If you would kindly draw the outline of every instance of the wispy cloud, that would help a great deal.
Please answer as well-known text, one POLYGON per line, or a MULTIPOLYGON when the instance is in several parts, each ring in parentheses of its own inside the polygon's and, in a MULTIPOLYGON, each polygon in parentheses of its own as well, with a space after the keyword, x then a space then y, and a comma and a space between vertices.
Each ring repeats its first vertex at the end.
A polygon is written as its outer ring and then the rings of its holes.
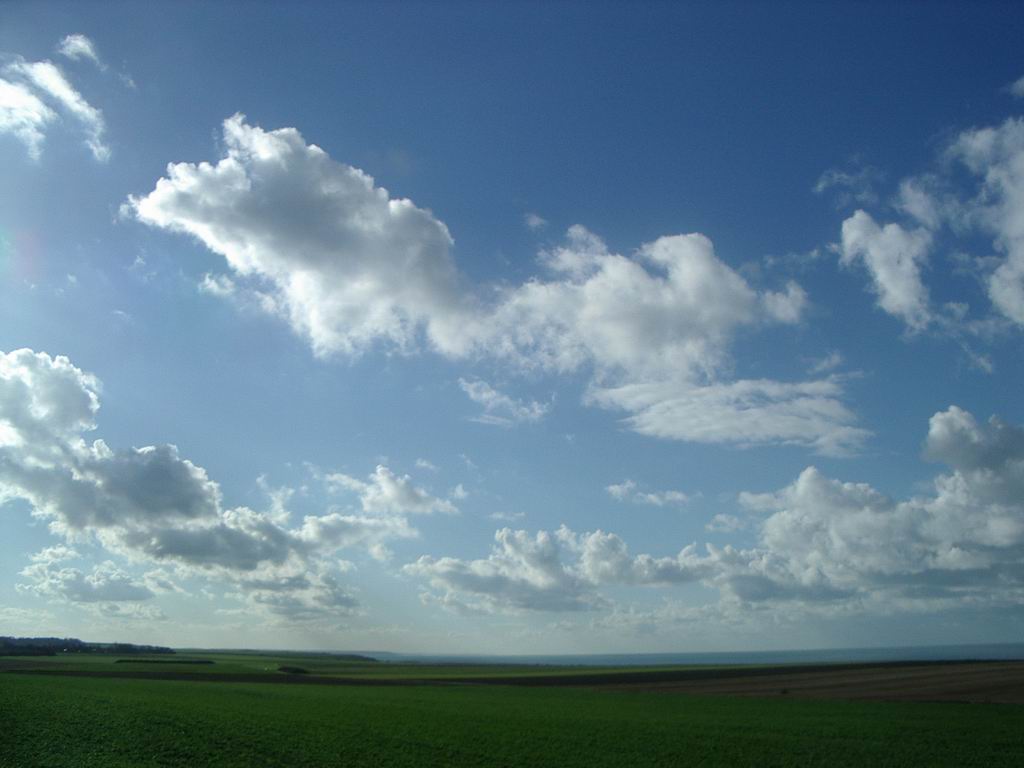
POLYGON ((485 424, 507 427, 523 423, 536 422, 542 419, 550 408, 550 403, 541 403, 537 401, 527 401, 519 400, 497 390, 483 380, 468 380, 460 378, 459 385, 471 400, 483 407, 485 413, 475 416, 472 420, 485 424))

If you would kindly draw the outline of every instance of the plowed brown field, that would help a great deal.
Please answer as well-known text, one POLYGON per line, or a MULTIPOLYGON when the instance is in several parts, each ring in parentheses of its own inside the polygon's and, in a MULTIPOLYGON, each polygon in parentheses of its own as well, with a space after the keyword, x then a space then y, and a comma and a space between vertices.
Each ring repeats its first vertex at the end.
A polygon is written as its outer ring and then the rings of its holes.
POLYGON ((721 677, 618 686, 614 688, 714 695, 763 697, 784 696, 807 698, 912 701, 936 701, 1024 703, 1024 662, 976 662, 966 663, 863 666, 848 668, 781 671, 777 668, 772 674, 730 675, 721 677))

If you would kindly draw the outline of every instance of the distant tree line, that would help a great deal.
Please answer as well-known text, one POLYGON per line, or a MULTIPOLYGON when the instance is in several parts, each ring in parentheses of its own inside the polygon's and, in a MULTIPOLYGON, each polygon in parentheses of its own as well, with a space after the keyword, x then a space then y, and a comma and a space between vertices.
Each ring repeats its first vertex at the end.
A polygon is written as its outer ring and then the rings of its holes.
POLYGON ((122 643, 106 643, 84 642, 76 638, 34 637, 21 638, 0 636, 0 656, 52 656, 65 653, 94 654, 115 654, 119 655, 140 654, 174 654, 174 650, 168 647, 122 643))

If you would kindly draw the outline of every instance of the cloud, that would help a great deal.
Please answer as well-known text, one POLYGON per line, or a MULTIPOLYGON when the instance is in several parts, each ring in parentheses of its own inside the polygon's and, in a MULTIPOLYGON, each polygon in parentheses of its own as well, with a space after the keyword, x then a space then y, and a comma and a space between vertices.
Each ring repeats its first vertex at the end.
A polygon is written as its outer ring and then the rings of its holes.
POLYGON ((428 326, 430 341, 449 352, 458 348, 453 330, 462 314, 457 275, 450 252, 453 241, 446 227, 428 212, 403 199, 392 198, 361 170, 331 160, 317 145, 307 145, 295 129, 268 131, 246 124, 241 114, 224 121, 225 157, 215 164, 174 163, 148 196, 130 199, 129 208, 146 224, 190 234, 224 258, 238 279, 261 286, 271 293, 281 314, 301 336, 308 338, 317 355, 336 353, 357 354, 374 343, 385 340, 401 348, 413 348, 422 325, 428 326))
POLYGON ((521 512, 505 512, 499 511, 488 514, 487 518, 495 521, 511 523, 516 522, 525 518, 525 513, 521 512))
POLYGON ((530 230, 535 232, 545 228, 548 224, 547 220, 535 213, 531 212, 524 215, 524 225, 530 230))
MULTIPOLYGON (((499 530, 490 556, 475 560, 423 557, 403 570, 426 581, 431 589, 426 600, 449 608, 490 612, 561 611, 607 608, 610 604, 600 587, 663 586, 698 581, 719 591, 721 610, 756 610, 786 607, 787 611, 829 613, 885 613, 946 610, 983 605, 1020 605, 1024 578, 1024 429, 995 419, 981 425, 965 410, 952 406, 930 418, 924 455, 947 465, 951 471, 936 476, 931 492, 896 501, 866 484, 831 479, 815 467, 808 467, 789 485, 772 493, 740 494, 741 505, 762 518, 757 523, 726 514, 715 515, 707 530, 731 534, 748 526, 756 531, 756 543, 748 548, 687 545, 674 556, 632 555, 619 535, 599 531, 578 534, 564 527, 553 533, 499 530)), ((636 489, 626 482, 611 492, 627 498, 636 489)))
POLYGON ((188 594, 188 592, 179 585, 168 571, 164 569, 155 569, 145 573, 142 580, 146 587, 155 594, 175 593, 182 594, 188 594))
POLYGON ((756 291, 737 273, 717 258, 710 240, 701 235, 666 236, 642 247, 635 259, 609 253, 603 241, 581 227, 573 227, 566 246, 545 255, 545 264, 561 278, 550 282, 531 281, 504 295, 491 326, 498 329, 488 348, 518 364, 563 372, 589 367, 594 374, 584 402, 600 407, 628 412, 625 425, 642 434, 669 439, 741 445, 783 442, 836 454, 854 452, 868 433, 852 426, 854 415, 841 404, 842 388, 839 379, 792 383, 772 381, 722 381, 732 362, 728 351, 732 337, 743 327, 797 323, 807 302, 805 292, 792 281, 781 291, 756 291))
POLYGON ((599 406, 630 411, 626 424, 636 432, 654 437, 704 443, 730 444, 745 447, 767 444, 787 444, 808 447, 822 454, 841 456, 856 452, 870 435, 868 431, 854 426, 855 415, 841 403, 842 389, 840 378, 831 378, 797 383, 787 383, 769 380, 745 380, 701 386, 672 382, 637 383, 611 388, 592 388, 588 394, 589 401, 599 406))
MULTIPOLYGON (((456 269, 449 230, 427 210, 391 196, 362 171, 335 161, 292 128, 264 132, 237 114, 224 122, 225 155, 215 163, 174 163, 148 195, 130 197, 124 209, 149 226, 189 234, 226 260, 231 275, 204 277, 203 291, 226 298, 249 297, 248 304, 285 319, 321 355, 357 355, 374 346, 411 353, 425 346, 453 360, 488 358, 518 371, 589 375, 595 392, 588 402, 632 413, 625 423, 649 434, 648 411, 662 407, 680 411, 681 404, 712 400, 730 417, 714 432, 675 424, 660 436, 741 444, 778 441, 847 450, 865 434, 849 429, 850 414, 839 403, 839 382, 736 382, 740 390, 760 389, 755 397, 730 396, 731 343, 739 331, 799 323, 807 304, 806 293, 793 281, 776 290, 757 290, 716 255, 711 240, 699 234, 665 236, 643 245, 631 256, 612 253, 601 239, 578 224, 569 229, 565 243, 540 254, 544 274, 519 285, 474 286, 456 269), (830 408, 814 408, 802 394, 804 387, 829 389, 830 408), (781 410, 787 411, 788 423, 771 429, 781 410), (647 393, 640 403, 626 394, 638 388, 647 393), (806 404, 815 411, 792 418, 806 404), (827 423, 831 413, 841 415, 840 423, 827 423), (757 422, 754 436, 741 430, 757 422)), ((507 400, 484 382, 463 380, 468 393, 493 407, 483 418, 492 421, 540 418, 542 405, 507 400)))
POLYGON ((1007 86, 1007 91, 1013 96, 1017 98, 1024 98, 1024 77, 1022 77, 1007 86))
POLYGON ((875 190, 876 185, 884 179, 884 174, 878 169, 871 166, 858 165, 853 170, 845 171, 835 168, 826 170, 818 179, 813 189, 815 193, 820 195, 830 190, 836 191, 836 197, 837 207, 843 208, 856 204, 864 205, 875 204, 878 200, 878 196, 875 190))
POLYGON ((39 633, 41 625, 45 622, 51 626, 55 626, 53 614, 48 611, 37 608, 25 609, 8 606, 0 605, 0 621, 7 632, 22 631, 26 633, 39 633))
MULTIPOLYGON (((369 549, 389 540, 417 535, 404 517, 405 513, 455 510, 449 502, 433 498, 381 467, 362 491, 368 515, 330 514, 305 516, 300 525, 288 528, 287 493, 273 492, 271 510, 262 513, 245 507, 225 508, 219 485, 199 466, 181 456, 172 444, 114 451, 101 440, 87 442, 83 436, 96 428, 100 386, 97 379, 74 366, 68 359, 25 349, 0 354, 0 504, 16 498, 30 502, 34 515, 49 521, 50 529, 71 541, 92 541, 133 563, 156 563, 173 569, 176 574, 228 582, 245 593, 293 592, 305 615, 316 605, 350 611, 331 572, 338 569, 333 555, 342 548, 369 549)), ((89 575, 56 564, 75 555, 64 546, 42 550, 24 573, 36 593, 82 602, 139 599, 152 596, 154 583, 164 591, 174 588, 158 569, 141 582, 105 566, 89 575)), ((250 606, 272 605, 254 596, 250 606)))
POLYGON ((685 548, 675 557, 654 558, 649 555, 631 556, 621 537, 599 531, 577 534, 564 526, 555 532, 539 531, 532 536, 528 531, 503 528, 495 533, 495 544, 488 558, 472 560, 445 557, 437 559, 425 556, 403 568, 404 574, 425 579, 433 591, 425 593, 425 601, 456 611, 474 613, 595 610, 609 606, 609 602, 596 591, 596 586, 608 584, 651 585, 692 582, 705 574, 705 564, 692 547, 685 548))
POLYGON ((1007 318, 1019 326, 1024 326, 1024 119, 1011 118, 999 126, 964 131, 949 149, 950 156, 962 162, 981 181, 977 196, 967 203, 963 215, 973 224, 994 236, 996 248, 1006 256, 987 279, 988 294, 995 308, 1007 318))
POLYGON ((525 531, 515 531, 505 528, 495 533, 495 547, 486 559, 466 561, 448 557, 437 559, 425 556, 403 568, 403 573, 425 579, 435 591, 433 598, 447 608, 469 612, 521 611, 526 610, 569 611, 592 609, 598 604, 597 599, 584 581, 565 567, 561 561, 561 547, 558 537, 542 530, 532 537, 525 531))
POLYGON ((747 521, 736 516, 724 513, 720 513, 715 515, 705 526, 705 530, 709 532, 732 533, 742 530, 748 527, 747 521))
POLYGON ((342 473, 334 473, 326 475, 325 480, 329 487, 335 490, 348 490, 357 493, 363 512, 372 515, 394 515, 443 513, 454 514, 458 512, 457 507, 449 500, 434 497, 423 489, 414 486, 410 475, 398 476, 385 466, 379 465, 366 482, 342 473))
POLYGON ((102 113, 86 101, 82 95, 70 84, 59 67, 49 61, 29 62, 20 57, 15 57, 0 70, 0 131, 11 133, 25 144, 31 157, 38 158, 47 128, 56 121, 58 114, 67 115, 80 125, 86 135, 86 143, 96 160, 105 161, 110 157, 110 148, 104 143, 105 123, 102 113))
MULTIPOLYGON (((1024 118, 1011 118, 998 125, 966 129, 946 145, 935 171, 902 179, 891 207, 907 218, 905 223, 896 222, 880 225, 872 215, 860 209, 843 222, 839 253, 843 265, 863 264, 868 271, 880 308, 902 320, 912 333, 928 328, 961 341, 966 335, 984 339, 1024 323, 1024 118), (959 254, 957 272, 977 279, 984 285, 995 314, 983 318, 970 317, 968 304, 954 301, 935 309, 922 277, 931 251, 940 249, 959 254), (978 234, 991 237, 996 256, 972 259, 962 255, 975 249, 978 234)), ((989 359, 961 342, 970 361, 983 369, 992 367, 989 359)))
POLYGON ((616 500, 662 507, 668 505, 678 505, 687 503, 690 499, 685 493, 676 490, 656 491, 640 491, 635 481, 628 479, 620 483, 607 486, 606 491, 616 500))
POLYGON ((641 247, 635 259, 607 252, 604 242, 581 226, 572 227, 565 246, 545 254, 543 262, 556 278, 548 281, 533 280, 504 293, 485 329, 492 350, 524 365, 568 372, 590 364, 601 377, 692 379, 712 375, 725 366, 728 341, 737 329, 747 325, 797 322, 807 297, 796 283, 789 283, 783 292, 757 292, 716 256, 710 240, 698 234, 663 237, 641 247))
POLYGON ((99 602, 89 606, 96 615, 108 620, 113 620, 123 622, 137 622, 149 623, 169 620, 161 609, 154 605, 135 602, 99 602))
POLYGON ((0 78, 0 133, 9 133, 24 144, 31 158, 39 159, 47 127, 57 119, 57 113, 43 102, 27 85, 0 78))
POLYGON ((953 406, 932 416, 925 445, 925 456, 947 464, 953 471, 936 477, 932 493, 900 501, 889 498, 867 485, 830 480, 814 467, 806 469, 793 484, 774 494, 748 496, 744 503, 759 511, 771 511, 762 526, 763 562, 773 561, 777 569, 768 579, 773 588, 816 584, 840 594, 856 595, 869 603, 893 603, 899 600, 953 600, 959 603, 1016 600, 1024 577, 1019 565, 1024 548, 1024 430, 996 420, 980 426, 969 413, 953 406))
POLYGON ((833 351, 823 357, 812 361, 809 371, 812 375, 818 375, 830 372, 841 366, 844 361, 843 355, 837 351, 833 351))
POLYGON ((21 576, 28 578, 28 583, 18 585, 19 590, 32 593, 42 597, 62 599, 74 603, 88 603, 148 600, 154 596, 153 591, 121 570, 110 560, 95 567, 89 575, 75 568, 55 566, 53 561, 45 559, 45 553, 43 559, 32 558, 36 561, 21 571, 21 576))
POLYGON ((251 586, 243 593, 236 595, 246 606, 250 612, 261 614, 284 626, 297 622, 321 622, 325 616, 344 617, 358 613, 359 602, 351 589, 339 582, 337 578, 329 574, 313 574, 309 578, 299 579, 287 584, 287 589, 280 589, 276 583, 263 588, 251 586))
POLYGON ((550 408, 550 404, 541 403, 537 401, 525 401, 517 400, 495 389, 483 380, 467 380, 460 377, 459 385, 469 398, 484 408, 484 413, 472 419, 481 423, 506 427, 522 423, 536 422, 542 419, 550 408))
POLYGON ((57 48, 58 54, 74 61, 84 59, 90 61, 102 70, 107 69, 98 54, 95 46, 91 39, 81 34, 70 34, 61 40, 57 48))
POLYGON ((921 279, 921 268, 926 265, 928 252, 932 244, 932 235, 924 227, 909 231, 895 222, 880 228, 871 216, 861 209, 843 222, 840 257, 841 263, 846 267, 862 261, 868 271, 881 309, 902 320, 912 332, 923 330, 931 320, 928 292, 921 279))

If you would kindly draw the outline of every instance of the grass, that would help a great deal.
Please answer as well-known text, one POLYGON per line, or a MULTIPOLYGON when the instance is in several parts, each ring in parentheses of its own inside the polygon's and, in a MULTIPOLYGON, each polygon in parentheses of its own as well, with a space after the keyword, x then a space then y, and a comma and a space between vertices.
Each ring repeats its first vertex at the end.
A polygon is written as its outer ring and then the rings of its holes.
POLYGON ((573 688, 519 688, 496 686, 339 687, 163 681, 0 674, 0 767, 67 766, 561 766, 944 766, 1018 766, 1024 755, 1024 707, 1004 705, 921 704, 696 697, 646 692, 615 692, 573 688))

